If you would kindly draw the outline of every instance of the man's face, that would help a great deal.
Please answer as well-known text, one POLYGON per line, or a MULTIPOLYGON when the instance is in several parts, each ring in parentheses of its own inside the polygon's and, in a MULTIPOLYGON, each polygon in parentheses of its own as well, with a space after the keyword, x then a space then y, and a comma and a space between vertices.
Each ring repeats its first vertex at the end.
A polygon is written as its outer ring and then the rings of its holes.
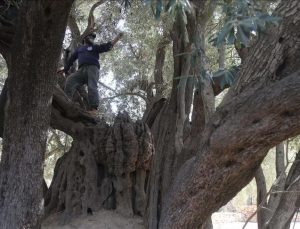
POLYGON ((89 35, 85 38, 85 42, 88 44, 94 44, 95 37, 91 35, 89 35))

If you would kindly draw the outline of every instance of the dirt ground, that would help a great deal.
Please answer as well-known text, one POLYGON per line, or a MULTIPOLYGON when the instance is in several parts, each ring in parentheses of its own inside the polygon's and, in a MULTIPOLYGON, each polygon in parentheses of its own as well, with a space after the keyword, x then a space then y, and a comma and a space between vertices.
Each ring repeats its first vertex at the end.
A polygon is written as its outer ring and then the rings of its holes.
MULTIPOLYGON (((68 220, 66 216, 61 214, 52 215, 45 220, 43 224, 42 229, 144 229, 142 218, 137 216, 133 217, 127 217, 120 214, 115 211, 100 210, 92 215, 85 216, 81 216, 75 219, 70 219, 68 220)), ((248 207, 248 210, 243 212, 218 212, 213 214, 212 217, 213 224, 215 229, 240 229, 243 227, 246 220, 253 212, 253 208, 248 207)), ((247 225, 246 229, 257 229, 256 218, 255 216, 247 225)), ((293 221, 290 228, 300 229, 300 224, 297 218, 298 223, 293 221)))
POLYGON ((129 218, 121 215, 114 211, 101 210, 96 212, 92 215, 85 216, 81 216, 75 219, 66 220, 66 217, 60 214, 54 215, 49 217, 43 222, 42 229, 144 229, 143 222, 141 217, 135 217, 129 218))

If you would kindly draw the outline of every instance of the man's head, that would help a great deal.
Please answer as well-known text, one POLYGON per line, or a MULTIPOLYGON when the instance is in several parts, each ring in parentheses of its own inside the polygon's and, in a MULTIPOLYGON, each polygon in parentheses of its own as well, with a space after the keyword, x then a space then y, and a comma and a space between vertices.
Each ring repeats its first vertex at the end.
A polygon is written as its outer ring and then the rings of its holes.
POLYGON ((83 40, 85 44, 91 45, 94 44, 94 41, 96 37, 96 34, 95 33, 91 33, 87 35, 86 35, 83 40))

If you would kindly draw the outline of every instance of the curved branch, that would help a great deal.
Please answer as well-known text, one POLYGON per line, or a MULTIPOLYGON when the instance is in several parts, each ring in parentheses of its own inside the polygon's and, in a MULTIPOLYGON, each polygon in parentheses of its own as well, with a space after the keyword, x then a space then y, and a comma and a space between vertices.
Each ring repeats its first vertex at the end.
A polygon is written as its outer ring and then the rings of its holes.
POLYGON ((120 93, 110 97, 103 98, 103 100, 110 100, 114 99, 118 97, 125 96, 129 96, 127 95, 132 96, 136 96, 141 98, 147 103, 149 102, 147 98, 139 93, 130 92, 126 92, 124 93, 120 93))
POLYGON ((72 136, 73 137, 77 135, 78 131, 82 126, 93 125, 97 124, 96 120, 78 106, 70 101, 62 90, 57 86, 54 91, 52 105, 51 122, 51 126, 55 129, 60 130, 72 136))
POLYGON ((76 16, 73 14, 75 14, 74 9, 73 9, 70 14, 68 20, 68 27, 70 28, 72 37, 72 41, 70 45, 71 51, 73 51, 77 46, 80 41, 80 31, 76 21, 76 16))
POLYGON ((93 14, 96 8, 105 3, 108 0, 101 0, 99 1, 92 6, 89 13, 88 23, 87 27, 83 33, 80 37, 81 39, 85 37, 89 33, 94 31, 95 23, 94 15, 93 14))
POLYGON ((115 90, 107 85, 100 81, 98 81, 99 84, 109 90, 115 93, 117 93, 116 90, 115 90))

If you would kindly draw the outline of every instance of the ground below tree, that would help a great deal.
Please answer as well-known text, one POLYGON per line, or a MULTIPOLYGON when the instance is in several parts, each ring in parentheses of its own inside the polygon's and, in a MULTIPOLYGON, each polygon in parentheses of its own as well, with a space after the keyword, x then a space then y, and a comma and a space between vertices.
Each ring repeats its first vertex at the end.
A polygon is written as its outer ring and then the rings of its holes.
POLYGON ((119 228, 126 229, 144 229, 143 222, 142 218, 137 216, 133 217, 124 216, 115 211, 101 210, 96 212, 92 215, 84 216, 79 216, 78 218, 71 220, 68 224, 64 224, 64 216, 59 213, 49 216, 44 222, 41 229, 75 229, 73 228, 80 229, 121 229, 119 228))

